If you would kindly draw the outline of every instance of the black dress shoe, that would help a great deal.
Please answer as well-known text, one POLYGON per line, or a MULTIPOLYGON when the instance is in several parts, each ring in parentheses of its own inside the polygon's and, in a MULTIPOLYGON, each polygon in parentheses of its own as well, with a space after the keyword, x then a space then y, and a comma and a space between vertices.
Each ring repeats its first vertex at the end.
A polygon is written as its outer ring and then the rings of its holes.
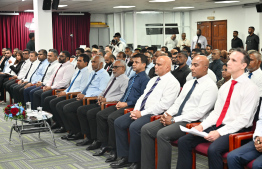
POLYGON ((110 167, 114 168, 118 168, 129 167, 130 165, 129 161, 128 163, 128 158, 127 157, 123 157, 121 158, 117 161, 110 164, 110 167))
POLYGON ((109 157, 107 158, 105 162, 112 162, 116 160, 117 158, 117 154, 115 150, 111 150, 109 157))
POLYGON ((67 137, 72 137, 73 134, 71 133, 68 134, 63 136, 62 135, 61 139, 66 140, 69 138, 67 137))
POLYGON ((92 155, 94 156, 102 156, 106 151, 110 151, 110 148, 106 146, 107 147, 104 147, 100 148, 97 152, 92 155))
POLYGON ((131 169, 140 169, 141 167, 140 168, 140 163, 132 163, 130 167, 128 168, 131 169))
POLYGON ((57 129, 61 127, 58 123, 54 123, 51 127, 51 129, 57 129))
POLYGON ((85 137, 80 133, 76 133, 78 134, 73 134, 72 136, 67 138, 67 140, 75 140, 82 139, 85 137))
POLYGON ((62 127, 54 131, 54 133, 65 133, 66 132, 65 128, 62 127))
POLYGON ((77 143, 76 142, 76 146, 83 146, 87 145, 92 144, 93 140, 90 140, 86 138, 85 139, 77 143))
POLYGON ((86 148, 86 150, 92 150, 100 148, 101 144, 101 142, 98 142, 96 139, 91 145, 86 148))

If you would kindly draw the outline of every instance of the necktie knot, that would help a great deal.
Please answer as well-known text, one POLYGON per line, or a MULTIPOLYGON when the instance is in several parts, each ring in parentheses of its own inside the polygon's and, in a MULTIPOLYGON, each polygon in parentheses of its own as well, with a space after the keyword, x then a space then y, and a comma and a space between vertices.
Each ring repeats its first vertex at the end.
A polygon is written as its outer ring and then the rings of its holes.
POLYGON ((254 74, 251 72, 249 72, 248 78, 251 79, 251 76, 254 74))
POLYGON ((234 85, 238 82, 234 80, 233 79, 231 84, 234 86, 234 85))

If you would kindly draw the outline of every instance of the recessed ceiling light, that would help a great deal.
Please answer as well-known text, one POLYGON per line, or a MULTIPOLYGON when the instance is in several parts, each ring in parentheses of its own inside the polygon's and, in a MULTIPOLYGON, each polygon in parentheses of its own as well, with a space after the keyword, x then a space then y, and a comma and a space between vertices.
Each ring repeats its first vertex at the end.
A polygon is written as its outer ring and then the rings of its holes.
POLYGON ((151 2, 171 2, 176 0, 150 0, 152 1, 148 1, 151 2))
POLYGON ((217 3, 236 3, 240 1, 216 1, 218 2, 214 2, 217 3))
POLYGON ((58 5, 58 7, 65 7, 69 5, 67 5, 58 5))
POLYGON ((172 9, 188 9, 193 8, 195 7, 175 7, 172 9))
POLYGON ((24 12, 34 12, 34 10, 30 9, 28 10, 24 10, 24 12))
POLYGON ((114 6, 116 7, 112 7, 115 8, 134 8, 136 6, 114 6))

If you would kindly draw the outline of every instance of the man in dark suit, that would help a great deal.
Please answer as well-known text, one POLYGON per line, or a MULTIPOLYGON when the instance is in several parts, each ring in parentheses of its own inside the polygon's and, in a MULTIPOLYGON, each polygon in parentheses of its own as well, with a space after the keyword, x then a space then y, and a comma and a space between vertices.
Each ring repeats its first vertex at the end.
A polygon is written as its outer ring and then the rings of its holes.
POLYGON ((115 59, 114 55, 110 52, 107 52, 104 57, 104 58, 106 65, 105 64, 104 68, 108 73, 110 77, 112 73, 113 62, 114 64, 115 59))

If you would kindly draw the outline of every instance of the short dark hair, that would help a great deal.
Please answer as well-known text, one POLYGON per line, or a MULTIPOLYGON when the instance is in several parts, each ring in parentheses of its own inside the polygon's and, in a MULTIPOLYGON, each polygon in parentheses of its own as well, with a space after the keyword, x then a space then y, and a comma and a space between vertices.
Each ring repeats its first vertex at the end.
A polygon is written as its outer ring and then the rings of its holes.
POLYGON ((115 56, 112 54, 111 55, 110 53, 109 58, 112 59, 116 60, 115 56))
POLYGON ((246 63, 247 65, 248 66, 250 62, 250 57, 248 53, 246 53, 248 52, 241 48, 235 48, 233 52, 236 51, 241 53, 245 56, 244 57, 242 61, 242 63, 246 63))
POLYGON ((82 57, 84 62, 88 62, 89 64, 90 59, 88 55, 86 54, 80 54, 79 57, 82 57))
POLYGON ((29 49, 25 49, 22 51, 28 51, 26 52, 30 53, 30 50, 29 49))
POLYGON ((105 46, 108 47, 109 47, 112 51, 113 47, 109 45, 105 46))
POLYGON ((248 27, 254 30, 256 29, 252 26, 248 27))
POLYGON ((126 54, 124 52, 120 52, 117 54, 122 54, 124 59, 125 57, 126 59, 126 54))
POLYGON ((103 49, 99 49, 99 53, 100 51, 104 57, 105 55, 105 51, 103 49))
POLYGON ((194 51, 199 54, 201 53, 201 50, 197 48, 193 49, 192 48, 192 53, 194 51))
POLYGON ((238 31, 232 31, 234 32, 238 34, 238 31))
POLYGON ((202 30, 200 29, 196 29, 201 33, 202 33, 202 30))
POLYGON ((150 46, 152 47, 148 47, 147 50, 153 50, 153 54, 157 51, 157 47, 153 46, 154 47, 150 46))
POLYGON ((64 53, 66 57, 70 58, 71 56, 71 54, 67 51, 61 51, 61 53, 64 53))
POLYGON ((188 56, 187 52, 183 51, 179 52, 177 53, 179 53, 183 55, 184 55, 184 57, 188 58, 188 56))
POLYGON ((35 51, 30 51, 30 53, 34 53, 36 57, 37 55, 38 57, 38 53, 35 51))
POLYGON ((186 52, 191 53, 190 47, 186 46, 182 49, 184 49, 188 51, 186 52))
POLYGON ((75 52, 77 50, 78 50, 83 54, 84 53, 84 49, 82 48, 76 48, 75 52))
POLYGON ((138 50, 139 50, 140 53, 141 51, 141 49, 140 48, 136 48, 135 51, 138 50))
POLYGON ((92 48, 94 48, 98 49, 98 45, 94 44, 93 46, 92 44, 92 48))
POLYGON ((172 53, 168 51, 164 52, 168 55, 167 56, 171 58, 172 57, 172 53))
POLYGON ((179 53, 181 51, 180 48, 181 47, 176 47, 172 49, 176 49, 179 53))
POLYGON ((31 40, 34 36, 34 33, 29 33, 29 37, 31 40))
POLYGON ((168 51, 168 48, 166 46, 162 46, 161 48, 165 48, 166 51, 168 51))
POLYGON ((125 49, 130 49, 128 50, 132 51, 132 48, 130 47, 125 47, 125 49))
POLYGON ((47 56, 47 51, 45 49, 41 49, 37 52, 42 52, 44 56, 47 56))
POLYGON ((6 48, 6 51, 10 51, 12 54, 12 52, 11 48, 6 48))
POLYGON ((197 45, 199 48, 200 50, 202 45, 200 44, 202 43, 197 43, 197 45))
POLYGON ((145 52, 144 51, 144 55, 146 53, 149 53, 152 59, 153 55, 151 52, 147 51, 145 52))
MULTIPOLYGON (((141 63, 146 63, 144 64, 148 65, 148 61, 147 57, 143 54, 137 54, 132 57, 134 58, 140 58, 141 59, 141 63)), ((146 67, 145 66, 145 68, 146 68, 146 67)))
POLYGON ((104 47, 100 45, 99 48, 100 49, 104 50, 104 47))
POLYGON ((213 49, 211 45, 206 45, 206 47, 208 47, 212 50, 213 49))
POLYGON ((222 65, 227 67, 227 63, 225 63, 222 65))
POLYGON ((50 49, 49 52, 51 52, 56 56, 58 56, 58 51, 55 49, 50 49))
POLYGON ((89 56, 89 58, 91 58, 92 52, 88 50, 84 52, 88 54, 85 54, 89 56))

